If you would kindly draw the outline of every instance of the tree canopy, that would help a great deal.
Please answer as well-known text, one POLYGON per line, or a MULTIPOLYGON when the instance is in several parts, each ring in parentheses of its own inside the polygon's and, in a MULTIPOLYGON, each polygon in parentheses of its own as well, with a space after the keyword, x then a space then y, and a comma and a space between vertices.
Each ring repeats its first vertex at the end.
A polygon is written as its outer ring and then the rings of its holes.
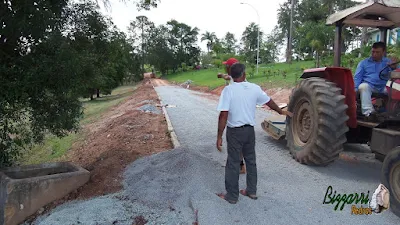
MULTIPOLYGON (((352 0, 303 0, 301 1, 295 0, 293 10, 293 42, 289 43, 290 20, 291 6, 291 0, 286 0, 280 7, 278 11, 278 27, 282 36, 286 38, 287 48, 291 43, 295 55, 300 59, 310 58, 319 53, 326 52, 333 48, 334 27, 326 26, 325 22, 328 16, 340 10, 345 9, 360 3, 352 0)), ((343 31, 344 36, 342 46, 343 44, 343 51, 347 50, 352 42, 357 38, 361 32, 360 28, 352 29, 348 28, 343 31)), ((287 53, 286 58, 290 57, 287 53)))
POLYGON ((10 165, 19 155, 21 149, 26 148, 29 144, 41 141, 46 133, 50 133, 61 136, 77 129, 82 113, 81 97, 88 97, 93 98, 93 94, 108 94, 114 88, 120 85, 126 77, 141 77, 135 61, 138 57, 125 35, 117 29, 110 19, 101 14, 97 3, 90 1, 84 1, 80 3, 64 0, 47 1, 43 0, 24 1, 18 0, 0 1, 1 18, 0 37, 0 101, 0 167, 10 165))

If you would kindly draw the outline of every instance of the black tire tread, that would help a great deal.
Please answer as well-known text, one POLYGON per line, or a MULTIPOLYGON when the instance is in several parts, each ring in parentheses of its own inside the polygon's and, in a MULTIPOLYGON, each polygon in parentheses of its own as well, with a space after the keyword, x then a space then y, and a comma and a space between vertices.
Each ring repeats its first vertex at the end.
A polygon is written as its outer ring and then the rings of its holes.
POLYGON ((381 176, 381 183, 387 188, 388 188, 390 195, 390 205, 389 207, 392 212, 399 217, 400 217, 400 199, 395 198, 393 193, 395 193, 399 194, 400 190, 395 190, 391 187, 389 179, 390 179, 390 173, 393 168, 396 164, 400 163, 400 146, 398 146, 388 153, 385 158, 382 165, 381 176))
POLYGON ((295 146, 294 138, 292 136, 290 121, 286 124, 286 136, 287 144, 294 159, 303 164, 319 166, 325 166, 337 159, 339 157, 339 153, 343 151, 343 144, 347 142, 346 134, 349 129, 347 126, 348 117, 346 111, 348 107, 345 103, 345 97, 341 93, 341 89, 337 87, 335 83, 330 82, 322 78, 316 77, 301 80, 299 83, 292 91, 288 108, 289 112, 295 108, 297 98, 305 93, 308 98, 317 115, 314 119, 315 126, 317 130, 316 135, 311 142, 304 147, 295 146), (296 148, 302 149, 297 152, 296 148))

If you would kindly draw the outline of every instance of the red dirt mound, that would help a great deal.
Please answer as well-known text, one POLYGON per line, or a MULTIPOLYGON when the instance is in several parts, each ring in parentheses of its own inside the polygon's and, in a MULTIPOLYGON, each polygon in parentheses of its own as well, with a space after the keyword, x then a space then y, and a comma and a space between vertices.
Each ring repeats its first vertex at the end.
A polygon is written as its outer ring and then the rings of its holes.
POLYGON ((292 90, 293 89, 277 88, 273 88, 271 89, 266 89, 264 90, 277 104, 284 103, 289 103, 289 98, 291 94, 292 90))
POLYGON ((222 86, 216 88, 211 91, 212 94, 221 95, 221 93, 223 90, 225 86, 226 85, 222 86))

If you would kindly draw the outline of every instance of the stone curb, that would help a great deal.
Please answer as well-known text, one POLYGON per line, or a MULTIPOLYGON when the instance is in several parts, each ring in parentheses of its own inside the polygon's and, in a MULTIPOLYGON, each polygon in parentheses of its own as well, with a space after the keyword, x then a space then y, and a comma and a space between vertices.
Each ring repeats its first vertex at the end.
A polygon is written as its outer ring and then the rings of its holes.
POLYGON ((180 147, 180 143, 179 142, 176 134, 174 130, 171 122, 167 112, 166 108, 162 102, 162 101, 159 95, 155 89, 154 85, 152 85, 154 90, 156 93, 161 104, 163 113, 167 122, 168 130, 169 131, 171 140, 174 148, 176 148, 180 147))

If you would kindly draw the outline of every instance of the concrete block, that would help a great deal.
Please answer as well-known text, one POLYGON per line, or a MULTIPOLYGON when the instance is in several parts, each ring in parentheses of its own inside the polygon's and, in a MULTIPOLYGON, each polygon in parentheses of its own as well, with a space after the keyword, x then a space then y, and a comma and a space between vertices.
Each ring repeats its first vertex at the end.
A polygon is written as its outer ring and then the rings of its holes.
POLYGON ((54 163, 47 163, 35 165, 31 165, 18 167, 6 168, 0 171, 0 218, 0 225, 15 225, 20 223, 46 205, 54 201, 62 198, 71 192, 88 182, 90 177, 90 172, 80 167, 68 162, 58 162, 54 163))

